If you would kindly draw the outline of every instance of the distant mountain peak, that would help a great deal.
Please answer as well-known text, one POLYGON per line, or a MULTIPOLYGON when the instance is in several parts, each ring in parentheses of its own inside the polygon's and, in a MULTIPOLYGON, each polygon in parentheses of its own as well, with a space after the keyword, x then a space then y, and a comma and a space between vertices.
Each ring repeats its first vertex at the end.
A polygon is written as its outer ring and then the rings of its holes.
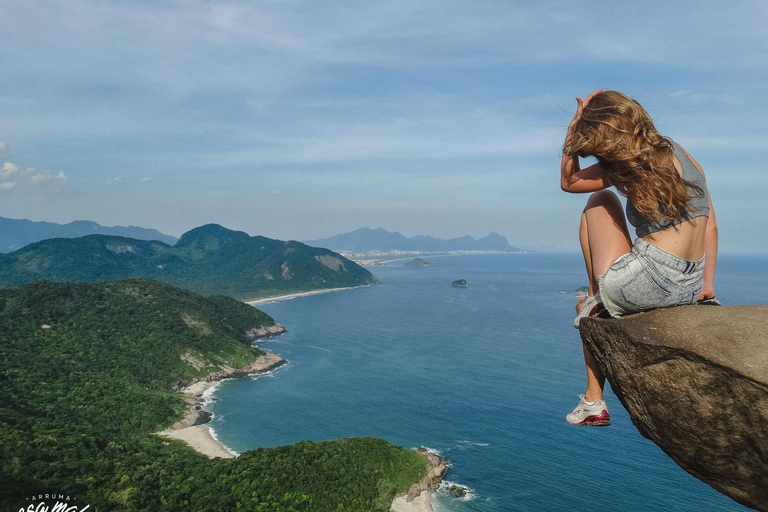
POLYGON ((92 221, 78 220, 65 224, 61 224, 50 222, 37 222, 26 219, 12 219, 0 217, 0 253, 11 252, 40 241, 55 238, 75 238, 95 234, 126 237, 142 240, 156 240, 172 245, 178 240, 174 237, 164 234, 156 230, 134 226, 117 226, 107 227, 92 221))
POLYGON ((97 234, 91 234, 76 238, 43 240, 12 253, 0 256, 0 289, 42 279, 93 281, 137 277, 155 279, 204 293, 224 293, 241 298, 251 298, 282 293, 375 284, 377 280, 369 271, 333 252, 292 241, 285 242, 227 229, 214 223, 189 230, 173 247, 160 242, 97 234))
POLYGON ((443 239, 421 235, 409 238, 402 235, 398 232, 390 232, 382 228, 373 229, 365 227, 351 232, 322 239, 306 241, 307 244, 339 251, 352 251, 359 252, 401 250, 406 251, 422 251, 429 252, 475 250, 518 251, 518 249, 509 245, 507 238, 494 232, 478 240, 468 235, 450 239, 443 239))
POLYGON ((237 231, 228 229, 218 224, 212 223, 194 228, 184 233, 180 238, 175 247, 180 248, 206 239, 213 238, 220 240, 241 240, 250 238, 249 234, 243 231, 237 231))

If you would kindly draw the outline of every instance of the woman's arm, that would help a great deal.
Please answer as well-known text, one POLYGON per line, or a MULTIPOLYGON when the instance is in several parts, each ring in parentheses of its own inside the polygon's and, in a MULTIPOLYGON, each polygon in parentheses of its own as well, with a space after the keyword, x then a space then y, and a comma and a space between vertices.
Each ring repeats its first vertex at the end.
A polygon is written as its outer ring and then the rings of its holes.
POLYGON ((715 297, 714 286, 714 280, 717 261, 718 249, 718 231, 715 214, 710 197, 709 205, 710 209, 709 216, 705 233, 704 247, 705 255, 705 262, 703 278, 704 281, 702 291, 699 300, 715 297))
POLYGON ((584 193, 602 190, 611 186, 608 182, 602 169, 599 164, 594 164, 581 171, 578 160, 578 156, 569 156, 564 154, 561 161, 561 190, 571 193, 584 193))
MULTIPOLYGON (((597 164, 592 165, 583 170, 580 169, 579 160, 579 156, 563 154, 561 161, 561 190, 572 193, 581 193, 592 192, 604 189, 610 186, 601 167, 597 164)), ((596 95, 602 92, 602 88, 592 93, 584 101, 580 97, 576 97, 577 103, 577 109, 573 118, 569 124, 567 137, 569 136, 575 124, 581 117, 584 108, 591 100, 596 95)))
MULTIPOLYGON (((714 281, 718 252, 718 230, 714 208, 710 195, 709 202, 709 216, 705 233, 704 245, 705 263, 703 278, 703 286, 699 301, 715 297, 714 286, 714 281)), ((702 175, 706 177, 703 169, 699 163, 683 148, 683 150, 691 160, 702 175)))

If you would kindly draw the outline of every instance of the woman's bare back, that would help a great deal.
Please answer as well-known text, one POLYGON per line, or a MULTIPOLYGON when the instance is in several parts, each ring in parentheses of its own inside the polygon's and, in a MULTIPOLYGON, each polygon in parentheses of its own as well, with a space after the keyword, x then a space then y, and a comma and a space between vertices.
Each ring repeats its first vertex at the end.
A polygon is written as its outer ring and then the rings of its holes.
MULTIPOLYGON (((665 230, 652 233, 645 236, 643 238, 660 249, 690 261, 698 261, 704 254, 704 243, 707 225, 708 217, 700 216, 665 230)), ((674 165, 681 177, 684 172, 678 159, 674 156, 674 165)), ((704 175, 702 168, 686 151, 699 172, 704 175)))

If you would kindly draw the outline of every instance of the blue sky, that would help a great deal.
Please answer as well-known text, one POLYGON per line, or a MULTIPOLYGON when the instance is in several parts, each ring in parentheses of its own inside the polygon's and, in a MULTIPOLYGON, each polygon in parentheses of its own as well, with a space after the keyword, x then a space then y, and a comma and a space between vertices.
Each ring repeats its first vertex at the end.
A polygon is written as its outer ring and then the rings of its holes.
POLYGON ((142 225, 175 235, 207 222, 281 239, 314 239, 366 226, 443 237, 499 232, 521 247, 578 251, 577 220, 586 198, 559 190, 559 158, 563 135, 576 105, 573 98, 598 88, 617 89, 639 100, 654 118, 660 131, 681 143, 705 168, 718 217, 723 252, 767 252, 768 174, 765 164, 768 141, 768 4, 764 2, 626 2, 394 1, 366 2, 252 1, 67 1, 4 0, 0 10, 0 216, 64 222, 85 218, 107 225, 142 225))

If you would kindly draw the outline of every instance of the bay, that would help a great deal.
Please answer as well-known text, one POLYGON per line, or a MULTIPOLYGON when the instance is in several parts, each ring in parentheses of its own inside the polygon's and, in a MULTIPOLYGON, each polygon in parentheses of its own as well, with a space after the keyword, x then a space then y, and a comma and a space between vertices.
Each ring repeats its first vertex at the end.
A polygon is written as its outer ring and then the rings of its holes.
MULTIPOLYGON (((402 267, 402 261, 371 269, 382 285, 258 305, 288 329, 288 333, 259 345, 288 359, 289 364, 266 376, 225 381, 217 388, 211 425, 222 442, 236 451, 352 436, 376 436, 406 447, 428 446, 452 461, 447 480, 470 488, 469 497, 460 500, 441 490, 432 500, 436 511, 618 510, 655 511, 747 510, 683 471, 652 443, 640 436, 611 390, 606 393, 613 424, 607 429, 568 426, 563 417, 574 408, 585 385, 581 341, 573 325, 575 289, 586 284, 582 260, 578 254, 507 254, 424 258, 435 265, 427 268, 402 267), (450 288, 453 279, 467 279, 468 288, 450 288)), ((716 284, 717 296, 727 304, 764 303, 768 284, 765 256, 721 256, 716 284)))

